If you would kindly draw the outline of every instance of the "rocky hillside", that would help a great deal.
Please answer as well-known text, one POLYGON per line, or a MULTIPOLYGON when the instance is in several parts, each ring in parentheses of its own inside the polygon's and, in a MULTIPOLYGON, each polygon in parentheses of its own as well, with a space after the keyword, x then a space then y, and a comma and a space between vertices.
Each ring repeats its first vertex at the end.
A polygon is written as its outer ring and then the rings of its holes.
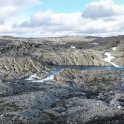
POLYGON ((124 124, 124 79, 124 36, 104 37, 86 37, 80 36, 66 37, 62 37, 54 38, 56 37, 42 38, 24 38, 10 37, 6 36, 4 37, 0 37, 0 124, 124 124), (72 66, 72 68, 65 69, 61 67, 65 67, 72 66), (101 68, 107 67, 108 68, 101 70, 97 68, 101 68), (87 70, 87 68, 95 67, 92 69, 87 70), (79 68, 83 68, 82 70, 79 68))

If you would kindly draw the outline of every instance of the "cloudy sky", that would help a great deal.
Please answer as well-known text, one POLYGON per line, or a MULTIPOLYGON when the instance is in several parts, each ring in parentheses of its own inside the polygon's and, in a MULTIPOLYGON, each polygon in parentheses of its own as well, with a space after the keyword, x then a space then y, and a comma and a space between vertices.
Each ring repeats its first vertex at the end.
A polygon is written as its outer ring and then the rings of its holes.
POLYGON ((100 36, 119 35, 124 34, 124 0, 0 0, 0 35, 9 35, 27 37, 32 37, 53 36, 57 36, 78 35, 95 35, 100 36))

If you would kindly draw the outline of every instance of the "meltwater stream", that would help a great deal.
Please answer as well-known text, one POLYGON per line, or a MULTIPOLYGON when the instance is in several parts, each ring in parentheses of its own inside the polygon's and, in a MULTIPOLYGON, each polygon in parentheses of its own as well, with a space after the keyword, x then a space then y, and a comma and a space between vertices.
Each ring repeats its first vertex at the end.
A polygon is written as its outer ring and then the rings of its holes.
POLYGON ((34 82, 41 82, 54 81, 54 77, 59 73, 65 70, 82 70, 80 71, 87 70, 88 71, 97 70, 95 71, 100 70, 113 71, 117 70, 116 71, 120 70, 118 71, 124 71, 124 67, 120 67, 108 66, 57 66, 53 67, 53 68, 48 74, 46 78, 38 80, 35 78, 37 78, 37 74, 34 74, 27 78, 26 80, 28 80, 34 82))

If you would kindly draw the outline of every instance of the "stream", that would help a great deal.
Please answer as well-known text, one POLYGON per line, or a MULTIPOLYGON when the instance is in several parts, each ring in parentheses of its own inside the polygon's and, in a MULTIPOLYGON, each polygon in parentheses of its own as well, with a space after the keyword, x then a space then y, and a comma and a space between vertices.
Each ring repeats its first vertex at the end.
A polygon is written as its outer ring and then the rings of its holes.
POLYGON ((42 82, 53 81, 55 76, 56 75, 61 72, 65 70, 79 70, 83 71, 84 70, 90 71, 97 70, 95 71, 99 70, 114 71, 124 71, 124 67, 120 67, 108 66, 57 66, 53 67, 53 68, 48 74, 46 78, 38 80, 36 80, 37 76, 37 74, 34 74, 30 76, 25 80, 28 80, 34 82, 42 82))

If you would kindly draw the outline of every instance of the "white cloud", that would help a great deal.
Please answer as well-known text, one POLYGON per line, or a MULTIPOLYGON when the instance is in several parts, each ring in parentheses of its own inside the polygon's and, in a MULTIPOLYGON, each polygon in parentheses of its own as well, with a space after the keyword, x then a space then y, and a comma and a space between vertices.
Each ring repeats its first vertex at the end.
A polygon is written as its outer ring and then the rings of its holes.
POLYGON ((44 12, 38 12, 33 15, 30 20, 26 21, 25 21, 19 26, 16 25, 16 29, 17 27, 21 29, 24 28, 29 29, 33 29, 38 31, 42 33, 41 34, 46 36, 48 33, 50 36, 63 35, 75 34, 75 31, 76 33, 80 25, 84 25, 85 24, 85 20, 83 20, 81 16, 83 14, 80 12, 71 13, 65 14, 67 13, 56 13, 51 11, 48 11, 44 12))
POLYGON ((27 0, 26 2, 23 0, 18 2, 18 0, 4 0, 9 3, 12 2, 11 4, 0 5, 4 8, 1 10, 6 12, 6 15, 2 15, 0 12, 0 20, 2 20, 0 24, 0 32, 4 34, 11 35, 32 37, 33 35, 34 37, 41 36, 53 36, 74 35, 85 35, 83 34, 102 36, 123 34, 124 32, 124 25, 123 27, 124 21, 124 5, 120 5, 116 4, 113 0, 99 0, 96 2, 89 3, 86 7, 83 12, 83 15, 81 12, 65 13, 57 13, 49 10, 47 11, 39 11, 35 13, 28 18, 24 19, 23 14, 19 16, 17 12, 22 10, 26 8, 27 4, 30 7, 36 6, 39 4, 39 0, 27 0), (5 21, 5 23, 3 23, 3 19, 1 19, 1 17, 6 18, 6 19, 10 18, 10 21, 5 21), (13 23, 13 20, 17 20, 15 21, 13 23), (11 16, 14 15, 14 17, 11 16))
POLYGON ((84 11, 82 15, 84 17, 94 19, 102 18, 106 17, 117 16, 124 14, 124 6, 119 5, 114 3, 114 1, 112 0, 99 0, 101 1, 93 2, 91 3, 86 6, 84 11))
POLYGON ((51 11, 47 11, 45 12, 38 12, 32 16, 30 20, 26 21, 21 24, 22 27, 40 27, 38 26, 46 27, 51 26, 51 27, 55 26, 72 27, 77 24, 80 19, 83 19, 81 18, 81 14, 80 12, 70 13, 69 14, 63 13, 56 13, 51 11))
POLYGON ((0 3, 0 19, 7 19, 11 17, 16 15, 19 11, 23 10, 23 9, 32 7, 40 3, 40 0, 3 0, 5 1, 1 0, 0 3))

